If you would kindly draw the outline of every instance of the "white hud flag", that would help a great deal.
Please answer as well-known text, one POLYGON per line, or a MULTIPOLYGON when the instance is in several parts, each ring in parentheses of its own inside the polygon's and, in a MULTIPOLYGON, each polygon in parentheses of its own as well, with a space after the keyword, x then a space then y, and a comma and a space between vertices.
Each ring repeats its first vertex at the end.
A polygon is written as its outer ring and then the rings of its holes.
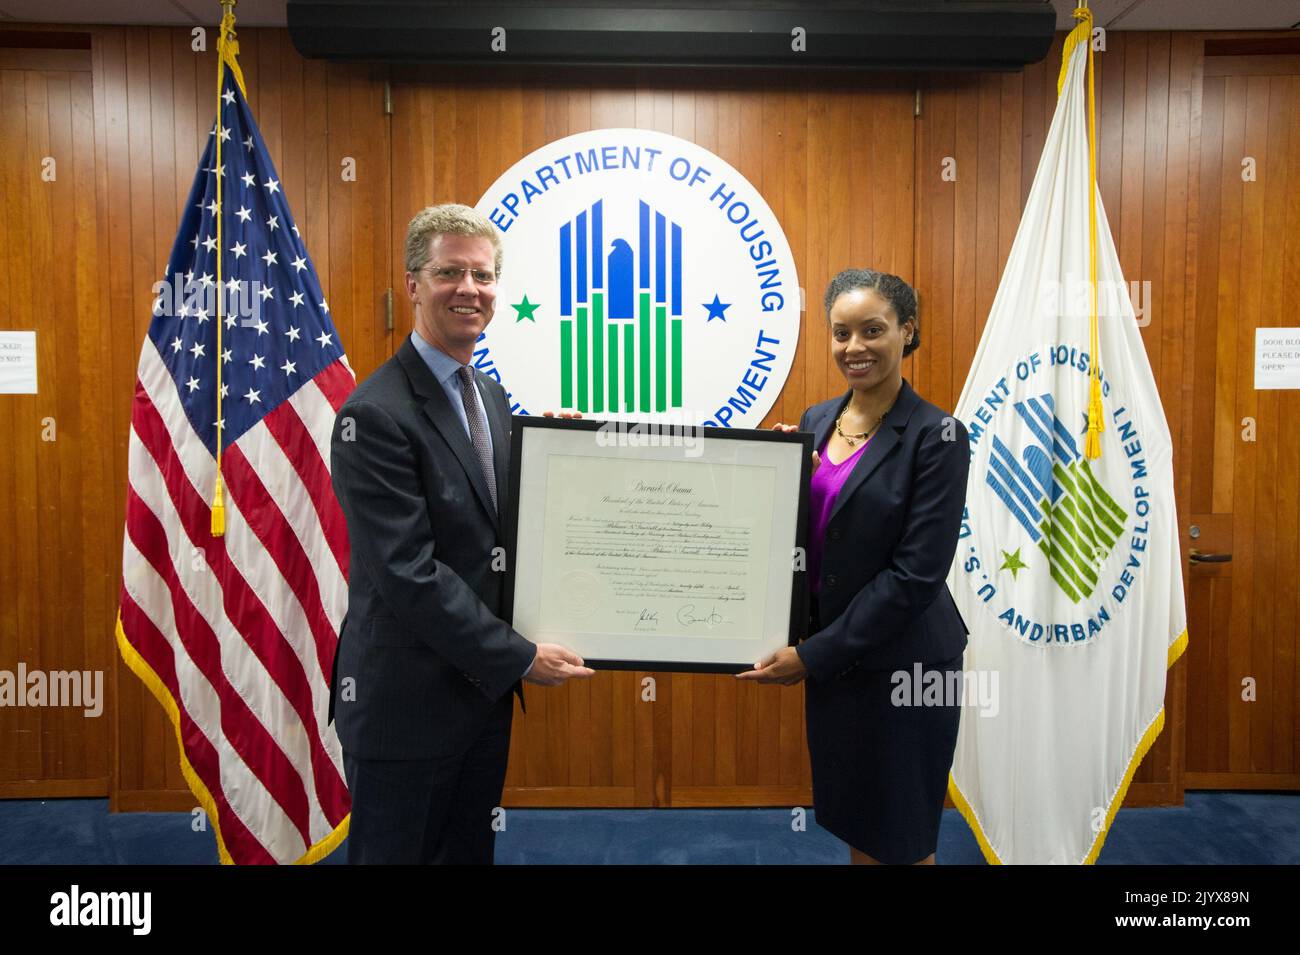
POLYGON ((991 863, 1093 863, 1137 766, 1163 727, 1166 671, 1186 646, 1186 619, 1175 513, 1170 434, 1096 187, 1089 145, 1091 83, 1085 88, 1092 18, 1084 9, 1064 48, 1058 103, 1024 214, 956 413, 970 430, 971 462, 967 508, 949 584, 971 632, 964 668, 998 674, 999 707, 963 714, 949 789, 991 863), (1099 421, 1099 458, 1088 449, 1089 396, 1098 352, 1099 421), (1098 335, 1091 334, 1090 257, 1095 252, 1098 335), (1089 249, 1090 196, 1096 197, 1095 249, 1089 249))

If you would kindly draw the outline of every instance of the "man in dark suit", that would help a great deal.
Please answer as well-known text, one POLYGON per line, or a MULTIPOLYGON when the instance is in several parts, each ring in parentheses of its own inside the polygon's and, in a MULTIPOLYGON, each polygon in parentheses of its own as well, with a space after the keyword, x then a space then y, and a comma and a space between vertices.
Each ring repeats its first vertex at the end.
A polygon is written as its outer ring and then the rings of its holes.
POLYGON ((335 660, 330 705, 343 749, 345 773, 352 797, 348 858, 351 863, 492 863, 495 813, 503 790, 515 693, 522 699, 521 678, 547 686, 592 674, 579 656, 555 644, 533 644, 500 618, 505 562, 500 521, 508 494, 510 415, 505 389, 472 367, 473 345, 492 318, 502 255, 499 237, 489 220, 464 205, 425 208, 409 224, 405 249, 406 289, 414 308, 414 332, 395 354, 356 389, 338 413, 331 445, 332 482, 345 516, 350 539, 349 607, 335 660))

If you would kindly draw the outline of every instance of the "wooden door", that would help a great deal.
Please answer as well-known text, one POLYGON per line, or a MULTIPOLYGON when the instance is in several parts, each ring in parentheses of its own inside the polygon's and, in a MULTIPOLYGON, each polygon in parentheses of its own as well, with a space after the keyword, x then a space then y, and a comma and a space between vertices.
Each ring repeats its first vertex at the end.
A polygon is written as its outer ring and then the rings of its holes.
POLYGON ((1196 302, 1190 505, 1183 517, 1184 548, 1193 553, 1187 577, 1189 612, 1189 700, 1186 743, 1186 788, 1300 789, 1300 738, 1296 733, 1298 524, 1300 520, 1300 444, 1296 439, 1300 392, 1254 390, 1255 328, 1300 326, 1296 303, 1300 293, 1300 56, 1206 56, 1203 82, 1196 271, 1196 302))
POLYGON ((0 261, 0 330, 36 332, 38 394, 0 394, 0 522, 0 665, 28 705, 7 704, 0 712, 0 797, 99 796, 108 794, 113 712, 110 701, 111 636, 121 546, 114 533, 123 512, 115 506, 107 467, 112 434, 105 408, 104 348, 114 332, 102 318, 102 261, 96 228, 95 126, 89 48, 31 49, 0 42, 0 261), (95 699, 94 705, 51 705, 71 701, 69 677, 58 677, 58 702, 53 698, 54 673, 84 675, 77 689, 95 699), (45 701, 29 693, 43 682, 35 673, 43 674, 45 701))

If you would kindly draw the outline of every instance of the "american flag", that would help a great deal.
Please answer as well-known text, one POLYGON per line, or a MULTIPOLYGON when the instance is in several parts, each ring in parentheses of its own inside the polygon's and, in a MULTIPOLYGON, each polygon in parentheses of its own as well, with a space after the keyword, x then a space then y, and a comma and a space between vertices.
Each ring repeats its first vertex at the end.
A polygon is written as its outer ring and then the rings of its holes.
POLYGON ((323 293, 236 75, 226 69, 218 121, 208 138, 157 297, 138 367, 131 421, 126 526, 118 642, 122 655, 168 711, 177 732, 184 776, 214 825, 222 863, 313 862, 333 849, 345 836, 350 808, 337 736, 326 722, 329 677, 347 602, 348 545, 345 522, 331 487, 328 446, 335 413, 355 385, 323 293), (214 538, 210 526, 217 464, 217 360, 222 362, 221 472, 225 487, 225 534, 214 538), (222 338, 218 352, 217 294, 224 294, 222 338), (218 241, 222 252, 220 285, 217 276, 218 241))

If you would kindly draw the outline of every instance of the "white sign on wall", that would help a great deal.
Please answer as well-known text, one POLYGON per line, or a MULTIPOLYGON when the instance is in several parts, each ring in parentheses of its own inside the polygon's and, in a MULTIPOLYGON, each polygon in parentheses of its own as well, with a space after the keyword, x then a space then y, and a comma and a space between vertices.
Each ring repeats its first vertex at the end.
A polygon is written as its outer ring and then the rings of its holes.
POLYGON ((0 394, 37 394, 37 360, 35 331, 0 331, 0 394))
POLYGON ((691 142, 663 133, 633 129, 601 129, 560 139, 519 160, 487 190, 476 206, 496 224, 506 247, 494 318, 475 347, 475 364, 507 387, 515 413, 575 410, 601 419, 757 428, 783 387, 798 343, 802 297, 792 254, 776 217, 753 185, 721 158, 691 142))
POLYGON ((1256 328, 1255 370, 1255 390, 1300 389, 1300 328, 1256 328))

